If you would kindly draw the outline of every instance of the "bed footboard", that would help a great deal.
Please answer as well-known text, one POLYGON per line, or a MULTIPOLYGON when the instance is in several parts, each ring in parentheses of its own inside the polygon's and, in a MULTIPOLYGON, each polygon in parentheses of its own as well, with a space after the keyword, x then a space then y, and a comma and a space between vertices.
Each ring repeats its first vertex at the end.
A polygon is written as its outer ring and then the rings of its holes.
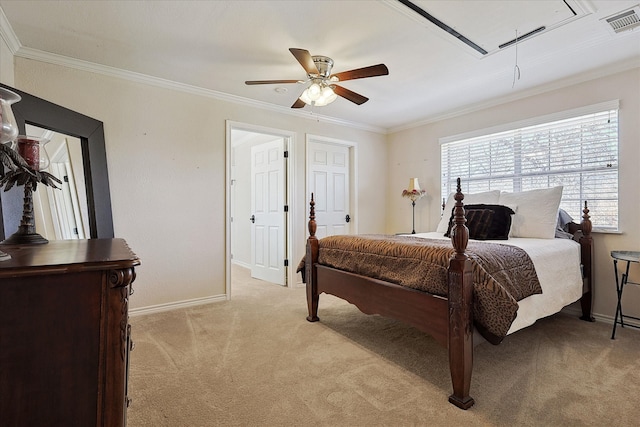
POLYGON ((306 291, 308 310, 307 321, 318 322, 318 311, 319 293, 326 292, 338 296, 356 305, 364 312, 370 314, 380 314, 395 318, 430 334, 441 344, 449 349, 449 360, 453 391, 449 399, 451 403, 463 409, 467 409, 475 403, 469 395, 473 361, 473 334, 472 301, 473 296, 472 265, 465 252, 469 237, 462 201, 464 196, 458 179, 454 217, 455 225, 452 230, 452 242, 455 252, 450 261, 448 272, 449 295, 447 299, 377 280, 318 265, 319 243, 316 236, 315 205, 313 194, 311 196, 309 222, 309 236, 306 247, 305 267, 306 291), (323 283, 318 282, 320 268, 322 273, 323 283))

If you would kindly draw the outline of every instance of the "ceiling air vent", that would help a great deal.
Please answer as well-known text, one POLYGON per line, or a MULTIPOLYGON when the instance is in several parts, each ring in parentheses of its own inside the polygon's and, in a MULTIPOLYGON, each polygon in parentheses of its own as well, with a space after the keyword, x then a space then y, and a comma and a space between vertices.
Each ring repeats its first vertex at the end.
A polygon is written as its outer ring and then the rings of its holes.
POLYGON ((606 18, 604 19, 614 33, 617 33, 635 28, 640 26, 640 8, 637 6, 631 9, 606 18))

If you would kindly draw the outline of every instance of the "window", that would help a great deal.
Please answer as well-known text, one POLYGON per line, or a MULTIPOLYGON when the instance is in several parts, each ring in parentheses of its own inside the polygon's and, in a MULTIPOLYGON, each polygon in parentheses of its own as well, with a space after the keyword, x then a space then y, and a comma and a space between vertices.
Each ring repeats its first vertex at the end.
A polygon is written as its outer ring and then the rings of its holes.
POLYGON ((489 190, 520 191, 563 185, 564 189, 560 207, 567 211, 576 221, 580 221, 585 199, 588 203, 594 228, 613 231, 618 229, 618 101, 614 101, 506 126, 511 129, 497 129, 441 139, 442 193, 444 197, 455 190, 457 177, 461 178, 464 192, 472 193, 489 190))

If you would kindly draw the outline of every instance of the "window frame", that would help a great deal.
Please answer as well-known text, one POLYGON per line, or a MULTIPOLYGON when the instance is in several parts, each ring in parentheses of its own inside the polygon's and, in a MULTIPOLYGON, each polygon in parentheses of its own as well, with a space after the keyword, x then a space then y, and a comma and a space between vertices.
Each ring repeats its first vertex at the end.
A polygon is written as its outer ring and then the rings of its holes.
MULTIPOLYGON (((514 135, 521 135, 523 129, 535 126, 547 125, 556 122, 569 119, 575 119, 592 114, 615 111, 617 115, 616 130, 615 165, 611 171, 615 176, 616 187, 615 196, 612 200, 613 209, 615 209, 615 225, 609 226, 602 223, 597 223, 597 218, 594 218, 594 231, 616 233, 620 232, 620 128, 619 99, 554 113, 514 122, 440 138, 440 156, 441 176, 440 181, 442 197, 446 199, 451 191, 451 180, 449 176, 451 167, 445 159, 445 144, 458 143, 471 139, 477 139, 479 143, 485 142, 489 150, 494 149, 500 134, 511 134, 512 142, 514 148, 510 158, 506 158, 506 163, 512 162, 514 172, 505 178, 514 182, 531 177, 525 174, 519 176, 518 165, 522 163, 517 161, 518 157, 515 153, 517 146, 514 135)), ((535 174, 544 178, 549 181, 569 173, 565 170, 554 172, 535 174)), ((576 196, 566 198, 573 202, 571 214, 576 222, 580 222, 580 217, 576 218, 575 205, 576 196)), ((497 189, 501 185, 488 183, 486 187, 476 191, 497 189)), ((490 172, 485 181, 496 180, 500 175, 490 172)), ((579 187, 581 205, 583 198, 584 184, 580 182, 579 187)), ((576 173, 581 174, 588 172, 589 168, 577 168, 576 173)), ((483 178, 469 181, 473 183, 482 183, 483 178)), ((522 191, 522 187, 519 187, 507 191, 522 191)), ((582 150, 579 156, 582 160, 585 154, 582 150)), ((473 155, 470 150, 466 157, 469 158, 473 155)), ((563 194, 563 203, 570 203, 565 200, 565 194, 563 194)), ((599 201, 606 201, 606 199, 595 199, 599 201)), ((558 184, 547 185, 551 187, 558 184)), ((465 178, 462 173, 463 183, 465 178)), ((543 185, 536 188, 544 188, 543 185)), ((579 215, 583 215, 580 210, 579 215)))

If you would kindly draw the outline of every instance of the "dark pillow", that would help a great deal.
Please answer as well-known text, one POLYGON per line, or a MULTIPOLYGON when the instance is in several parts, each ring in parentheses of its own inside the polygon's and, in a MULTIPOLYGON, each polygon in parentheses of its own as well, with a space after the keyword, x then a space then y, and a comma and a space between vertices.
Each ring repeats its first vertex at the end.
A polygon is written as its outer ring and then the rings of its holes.
MULTIPOLYGON (((494 213, 494 211, 490 209, 465 209, 466 225, 469 231, 469 239, 486 240, 491 226, 494 213)), ((450 237, 451 229, 453 226, 453 217, 451 217, 447 233, 445 233, 445 237, 450 237)))
MULTIPOLYGON (((470 238, 478 240, 507 240, 512 222, 512 217, 515 213, 511 208, 502 205, 488 204, 470 204, 464 206, 467 225, 470 231, 470 238), (475 229, 478 225, 471 224, 474 228, 476 232, 472 236, 469 218, 469 212, 477 211, 490 210, 493 214, 486 234, 479 229, 475 229)), ((449 229, 444 236, 450 237, 450 230, 453 223, 453 209, 449 224, 449 229)))
POLYGON ((494 213, 492 222, 487 236, 487 240, 507 240, 509 235, 512 221, 512 217, 515 213, 511 208, 501 205, 475 204, 477 205, 469 205, 465 208, 472 209, 491 209, 494 213))

